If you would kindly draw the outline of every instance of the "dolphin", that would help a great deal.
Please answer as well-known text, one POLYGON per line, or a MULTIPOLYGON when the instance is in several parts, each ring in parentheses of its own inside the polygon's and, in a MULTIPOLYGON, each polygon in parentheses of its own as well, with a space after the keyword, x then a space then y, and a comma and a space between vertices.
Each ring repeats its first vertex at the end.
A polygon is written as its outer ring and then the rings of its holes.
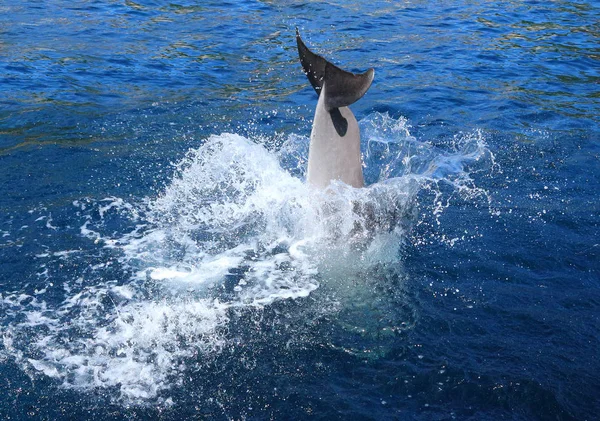
POLYGON ((338 180, 357 188, 364 187, 364 182, 360 149, 360 133, 356 118, 348 107, 362 97, 371 86, 374 76, 373 67, 361 74, 354 74, 340 69, 322 57, 310 51, 301 39, 298 29, 296 27, 296 38, 300 60, 303 70, 319 97, 315 112, 310 140, 307 176, 307 182, 316 188, 326 189, 332 181, 338 180))

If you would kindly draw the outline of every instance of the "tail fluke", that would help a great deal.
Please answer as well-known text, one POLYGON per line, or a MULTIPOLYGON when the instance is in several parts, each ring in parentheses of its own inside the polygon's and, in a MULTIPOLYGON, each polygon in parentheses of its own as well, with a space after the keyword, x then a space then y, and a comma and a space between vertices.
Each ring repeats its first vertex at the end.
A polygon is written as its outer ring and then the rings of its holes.
POLYGON ((303 69, 315 91, 320 95, 323 85, 327 84, 327 96, 325 99, 325 106, 328 111, 347 106, 355 102, 365 94, 371 85, 374 77, 374 69, 372 68, 361 74, 355 74, 343 70, 337 67, 322 57, 310 51, 301 39, 298 29, 296 29, 296 37, 300 59, 303 69))

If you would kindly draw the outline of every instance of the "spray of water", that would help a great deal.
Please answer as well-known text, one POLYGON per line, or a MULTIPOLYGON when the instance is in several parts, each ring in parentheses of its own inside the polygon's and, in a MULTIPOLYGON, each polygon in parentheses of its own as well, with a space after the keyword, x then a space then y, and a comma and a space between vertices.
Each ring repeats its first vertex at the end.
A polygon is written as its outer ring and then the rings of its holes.
MULTIPOLYGON (((376 113, 361 122, 364 142, 365 173, 369 187, 357 190, 335 182, 327 192, 314 191, 302 182, 308 139, 291 134, 275 153, 264 148, 259 141, 228 133, 210 137, 177 164, 171 182, 159 196, 133 204, 118 198, 74 202, 77 214, 84 218, 79 230, 107 260, 61 276, 57 258, 82 263, 87 256, 62 251, 45 254, 42 265, 48 278, 62 278, 62 288, 56 286, 54 296, 16 291, 0 294, 2 354, 29 370, 51 377, 65 387, 77 389, 104 388, 117 390, 118 399, 137 401, 168 400, 163 392, 178 384, 178 374, 217 355, 229 343, 233 313, 259 311, 276 303, 321 294, 330 304, 319 313, 337 312, 342 332, 377 330, 390 332, 411 327, 405 320, 395 320, 387 296, 402 280, 402 254, 411 228, 418 219, 416 198, 425 191, 432 191, 430 210, 435 216, 451 205, 453 195, 479 200, 487 195, 470 179, 479 162, 488 167, 494 163, 480 132, 455 137, 454 144, 441 148, 411 136, 407 121, 376 113), (116 216, 127 221, 118 231, 108 229, 108 220, 116 216), (371 317, 385 326, 363 322, 371 317)), ((338 340, 331 345, 349 351, 356 350, 338 340)))

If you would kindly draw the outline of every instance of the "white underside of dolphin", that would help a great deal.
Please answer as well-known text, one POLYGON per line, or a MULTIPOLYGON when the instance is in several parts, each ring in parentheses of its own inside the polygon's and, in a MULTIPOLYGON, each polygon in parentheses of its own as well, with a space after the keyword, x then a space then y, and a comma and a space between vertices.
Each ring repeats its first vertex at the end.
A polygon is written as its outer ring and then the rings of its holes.
POLYGON ((327 93, 327 87, 323 86, 316 108, 310 140, 307 176, 307 181, 310 185, 324 189, 328 187, 333 180, 339 180, 353 187, 359 188, 364 186, 360 145, 360 134, 358 124, 351 110, 347 107, 339 107, 340 115, 348 122, 347 131, 343 137, 338 134, 332 120, 330 113, 325 107, 325 100, 327 93))
POLYGON ((300 59, 305 73, 319 97, 314 118, 310 141, 307 177, 307 181, 310 185, 318 188, 325 189, 334 181, 340 181, 350 186, 359 188, 364 186, 360 145, 360 134, 358 124, 352 112, 348 106, 362 97, 370 87, 374 76, 374 70, 370 69, 365 73, 357 75, 340 69, 321 57, 313 53, 306 47, 297 31, 297 41, 300 59))

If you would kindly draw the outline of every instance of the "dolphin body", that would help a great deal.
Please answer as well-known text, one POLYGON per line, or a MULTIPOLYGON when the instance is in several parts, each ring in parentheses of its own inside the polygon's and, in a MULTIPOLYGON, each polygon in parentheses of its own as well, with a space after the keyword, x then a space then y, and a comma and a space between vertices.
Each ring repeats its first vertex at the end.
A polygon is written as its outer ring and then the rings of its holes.
POLYGON ((300 60, 303 70, 319 97, 314 118, 310 141, 307 177, 307 182, 312 186, 323 189, 327 188, 333 180, 338 180, 357 188, 364 187, 364 182, 360 149, 360 134, 357 121, 348 106, 360 99, 370 87, 374 77, 373 67, 361 74, 355 74, 342 70, 308 49, 301 38, 297 28, 296 37, 300 60))

